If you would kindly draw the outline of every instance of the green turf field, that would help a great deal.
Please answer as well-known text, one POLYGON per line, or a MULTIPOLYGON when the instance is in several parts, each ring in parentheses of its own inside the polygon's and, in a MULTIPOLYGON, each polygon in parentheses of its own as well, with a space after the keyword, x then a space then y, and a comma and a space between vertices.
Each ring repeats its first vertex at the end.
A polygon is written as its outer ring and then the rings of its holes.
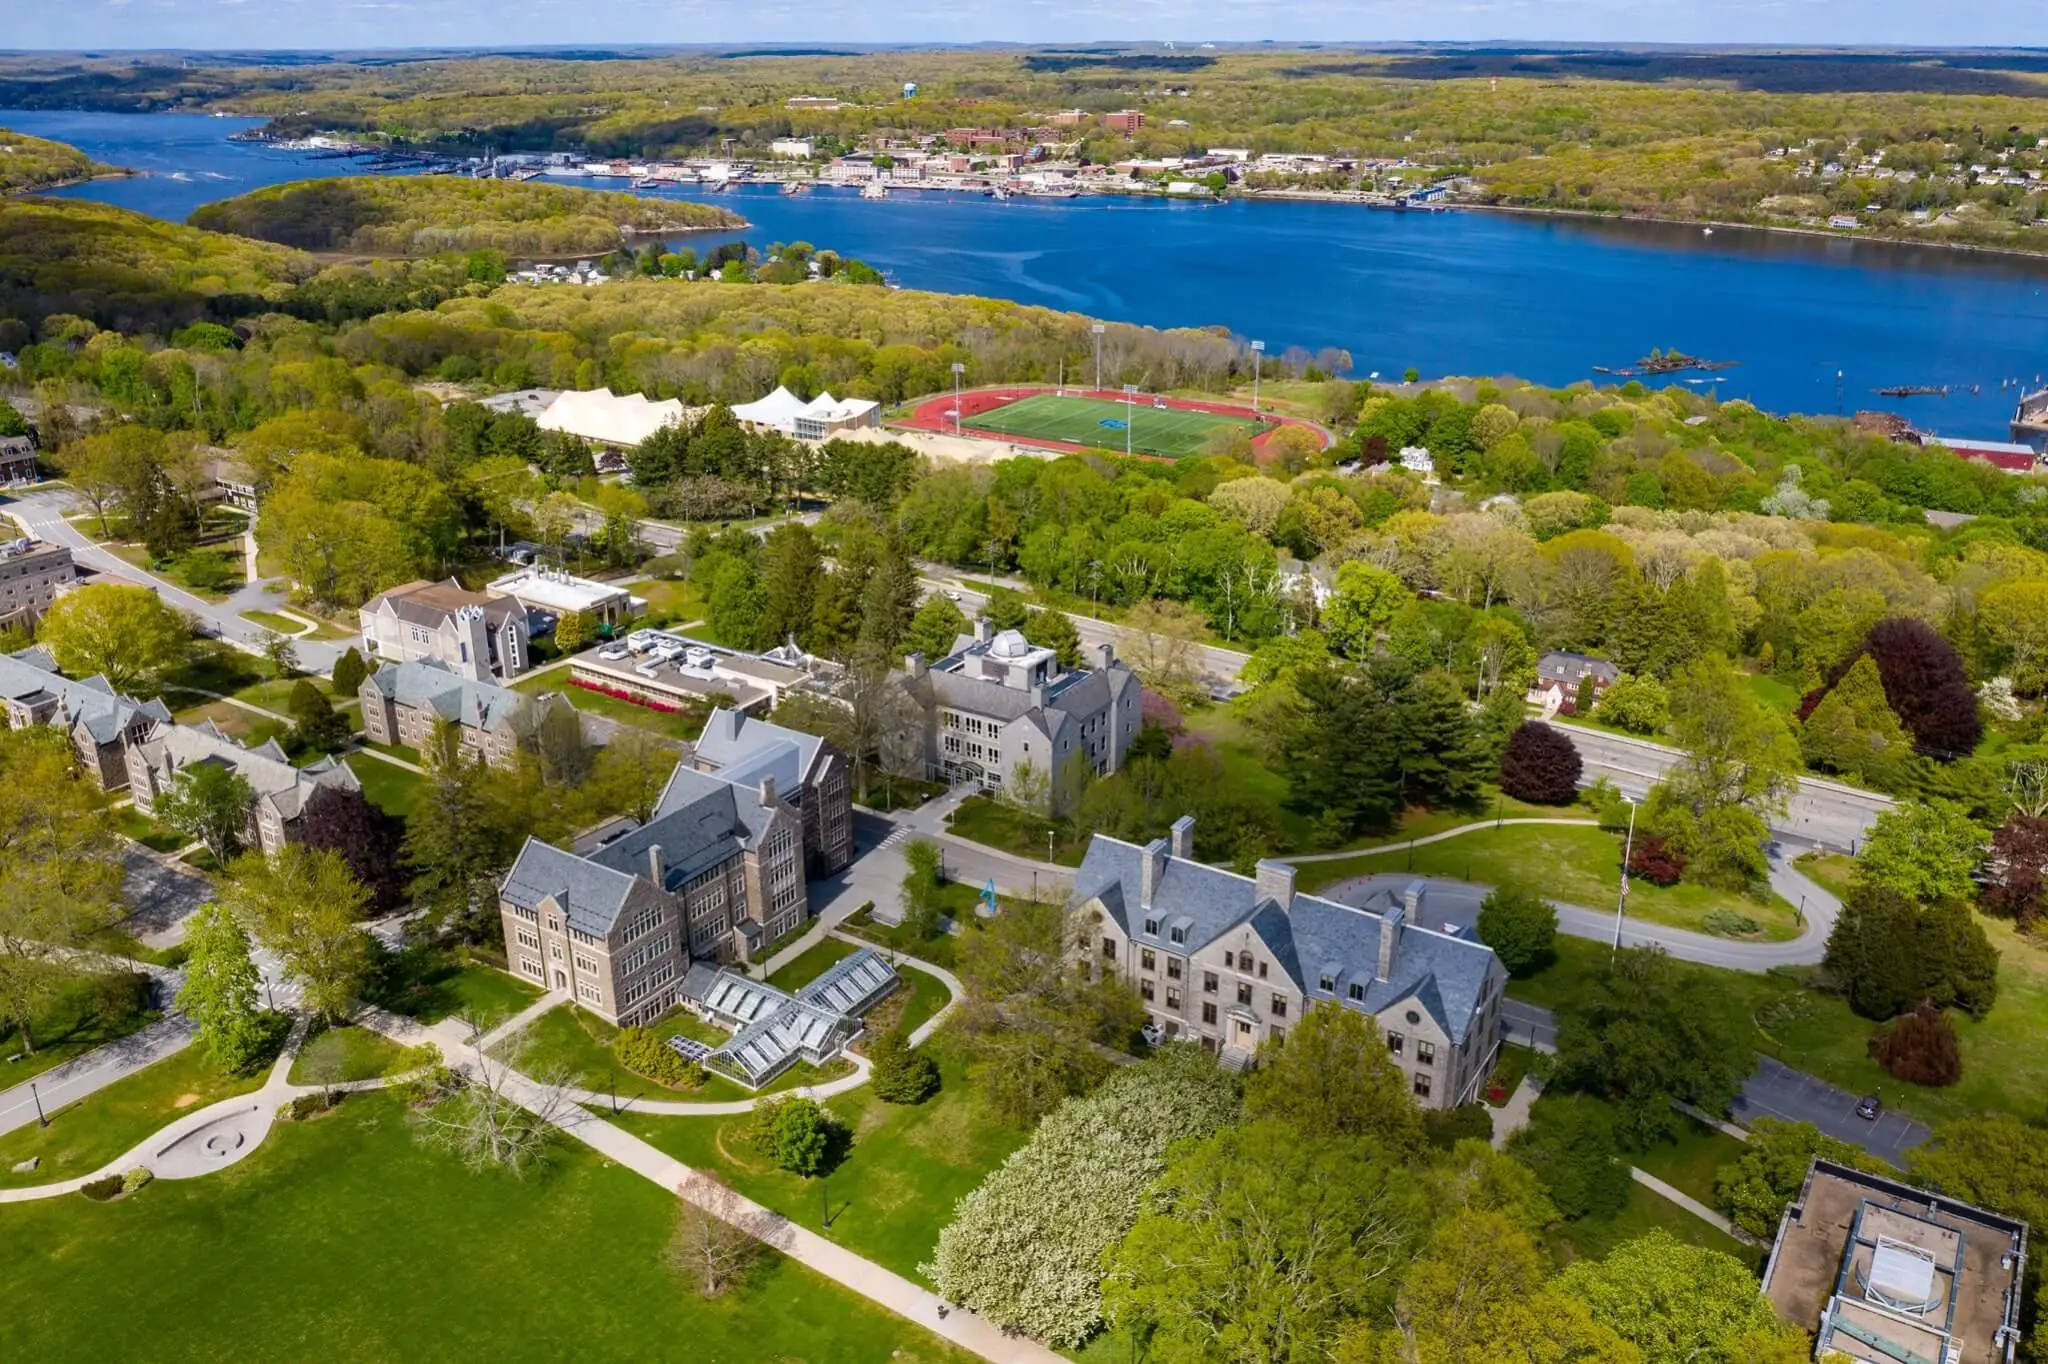
MULTIPOLYGON (((986 432, 1114 449, 1124 448, 1127 406, 1119 401, 1035 394, 963 421, 966 427, 986 432)), ((1191 411, 1155 409, 1148 398, 1141 397, 1127 412, 1132 421, 1130 447, 1133 451, 1175 458, 1199 453, 1218 430, 1238 429, 1254 435, 1266 425, 1251 419, 1191 411)))

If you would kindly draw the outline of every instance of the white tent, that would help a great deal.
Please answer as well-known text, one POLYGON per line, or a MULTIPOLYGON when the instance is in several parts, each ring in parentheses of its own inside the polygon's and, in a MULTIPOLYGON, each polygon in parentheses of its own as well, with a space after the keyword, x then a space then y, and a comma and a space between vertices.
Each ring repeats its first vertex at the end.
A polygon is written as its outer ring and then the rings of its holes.
POLYGON ((683 423, 689 413, 676 398, 653 403, 640 394, 618 396, 604 389, 562 392, 535 420, 540 429, 565 432, 598 444, 621 448, 635 446, 662 427, 683 423))
POLYGON ((734 406, 732 410, 735 417, 743 422, 769 427, 789 433, 794 431, 796 419, 807 412, 809 405, 799 399, 785 387, 779 386, 772 392, 758 401, 734 406))

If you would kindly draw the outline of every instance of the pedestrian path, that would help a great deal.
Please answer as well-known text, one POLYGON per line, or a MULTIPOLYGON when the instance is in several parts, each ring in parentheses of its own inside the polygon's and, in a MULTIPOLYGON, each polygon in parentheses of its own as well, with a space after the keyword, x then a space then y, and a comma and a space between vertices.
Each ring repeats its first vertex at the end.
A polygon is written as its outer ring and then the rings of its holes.
POLYGON ((1760 1246, 1764 1243, 1752 1234, 1736 1226, 1723 1215, 1680 1190, 1639 1168, 1631 1167, 1630 1173, 1634 1181, 1737 1240, 1751 1246, 1760 1246))
POLYGON ((76 1057, 32 1079, 0 1092, 0 1136, 14 1131, 86 1097, 184 1049, 193 1041, 193 1026, 181 1015, 170 1017, 76 1057))
POLYGON ((1397 852, 1444 841, 1471 833, 1517 825, 1599 827, 1595 819, 1552 817, 1520 817, 1480 821, 1417 837, 1378 843, 1359 848, 1322 853, 1279 856, 1277 860, 1295 864, 1305 864, 1336 861, 1365 856, 1397 852))

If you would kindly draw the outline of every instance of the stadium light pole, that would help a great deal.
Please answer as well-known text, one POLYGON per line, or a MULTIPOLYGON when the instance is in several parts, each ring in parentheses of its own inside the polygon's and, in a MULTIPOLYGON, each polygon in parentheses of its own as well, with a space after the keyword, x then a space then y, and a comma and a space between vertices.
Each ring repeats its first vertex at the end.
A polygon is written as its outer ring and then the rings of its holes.
POLYGON ((1132 453, 1132 431, 1134 424, 1135 397, 1138 386, 1131 384, 1124 384, 1123 389, 1127 405, 1126 434, 1126 453, 1129 457, 1132 453))
POLYGON ((1259 410, 1259 388, 1262 366, 1262 359, 1265 348, 1264 340, 1255 340, 1250 343, 1250 347, 1253 353, 1254 367, 1254 396, 1253 409, 1256 416, 1259 410))
POLYGON ((964 372, 964 363, 955 361, 951 365, 951 371, 954 377, 955 393, 955 405, 954 412, 956 424, 956 438, 962 434, 961 388, 962 376, 964 372))
POLYGON ((1101 391, 1101 340, 1105 330, 1104 323, 1093 323, 1090 328, 1094 339, 1094 363, 1095 373, 1094 386, 1096 391, 1101 391))

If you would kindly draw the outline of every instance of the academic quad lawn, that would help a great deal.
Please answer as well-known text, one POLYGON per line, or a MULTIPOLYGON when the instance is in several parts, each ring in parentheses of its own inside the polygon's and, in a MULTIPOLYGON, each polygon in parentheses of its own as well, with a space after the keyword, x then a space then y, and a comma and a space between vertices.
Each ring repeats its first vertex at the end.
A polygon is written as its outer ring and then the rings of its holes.
POLYGON ((773 1255, 745 1288, 706 1302, 661 1262, 675 1218, 674 1195, 564 1139, 551 1166, 523 1180, 469 1173, 453 1158, 418 1144, 395 1097, 353 1096, 327 1117, 277 1128, 244 1163, 198 1180, 155 1182, 133 1198, 101 1205, 76 1196, 0 1208, 0 1359, 65 1362, 346 1359, 362 1361, 509 1361, 690 1359, 695 1364, 798 1360, 813 1364, 965 1364, 969 1357, 801 1267, 773 1255))

